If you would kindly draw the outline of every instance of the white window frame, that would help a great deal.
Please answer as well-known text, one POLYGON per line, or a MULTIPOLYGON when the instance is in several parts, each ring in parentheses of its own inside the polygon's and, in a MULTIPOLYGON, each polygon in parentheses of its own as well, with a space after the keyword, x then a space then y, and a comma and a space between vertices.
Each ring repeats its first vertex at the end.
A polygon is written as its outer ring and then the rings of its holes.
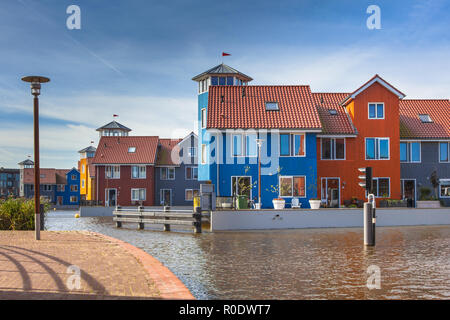
POLYGON ((198 180, 198 167, 194 166, 186 166, 185 169, 185 180, 198 180), (191 170, 191 178, 188 178, 187 175, 187 171, 189 167, 191 170), (197 178, 194 178, 194 176, 193 172, 195 168, 197 171, 197 178))
POLYGON ((306 198, 307 196, 307 185, 306 176, 304 175, 288 175, 284 176, 279 176, 278 185, 278 196, 281 198, 306 198), (303 177, 304 178, 304 182, 305 182, 304 186, 305 190, 305 195, 303 196, 294 196, 293 193, 294 188, 293 187, 293 182, 294 178, 301 178, 303 177), (290 196, 281 196, 281 184, 280 182, 281 178, 291 178, 291 185, 292 195, 290 196))
POLYGON ((406 161, 402 161, 400 160, 401 163, 421 163, 421 141, 400 141, 400 145, 399 146, 403 143, 406 143, 407 149, 407 159, 406 161), (419 143, 419 161, 413 161, 412 158, 412 149, 411 144, 414 143, 419 143))
POLYGON ((69 200, 70 200, 71 203, 76 203, 78 199, 78 197, 76 196, 70 196, 69 200), (75 198, 75 201, 72 201, 73 198, 75 198))
POLYGON ((131 201, 146 201, 146 188, 132 188, 131 191, 131 201), (133 191, 136 192, 137 190, 138 194, 138 198, 140 198, 140 193, 142 189, 144 192, 144 199, 139 199, 133 198, 133 191))
POLYGON ((365 160, 370 161, 383 161, 390 160, 390 146, 391 146, 389 137, 366 137, 365 140, 365 146, 364 150, 365 160), (367 156, 367 139, 375 139, 375 144, 376 148, 375 153, 375 158, 373 159, 368 159, 367 156), (380 156, 380 147, 379 145, 381 140, 388 140, 388 158, 384 159, 380 159, 379 154, 380 156))
POLYGON ((384 120, 385 118, 385 103, 383 102, 370 102, 369 101, 367 110, 368 112, 368 119, 373 120, 384 120), (377 106, 378 104, 382 104, 383 106, 383 117, 381 118, 378 117, 378 110, 377 106), (371 104, 375 104, 375 118, 371 118, 370 115, 370 106, 371 104))
POLYGON ((161 167, 160 170, 160 180, 175 180, 175 178, 176 172, 175 167, 161 167), (173 178, 170 178, 169 174, 169 170, 173 170, 173 178), (163 179, 163 175, 162 173, 164 169, 166 172, 166 179, 163 179))
POLYGON ((120 179, 120 165, 109 165, 105 166, 105 178, 108 179, 120 179), (108 171, 111 171, 112 176, 111 174, 110 178, 108 175, 108 171), (116 177, 115 174, 117 173, 118 173, 116 177), (118 169, 118 170, 115 169, 119 168, 118 169), (108 170, 109 168, 110 170, 108 170))
POLYGON ((201 164, 205 164, 207 163, 206 161, 207 153, 206 144, 202 144, 201 157, 201 164))
POLYGON ((135 165, 131 166, 131 179, 146 179, 146 166, 144 165, 135 165), (138 175, 137 177, 133 177, 133 167, 137 167, 138 169, 138 175), (144 168, 143 176, 141 176, 141 169, 144 168))
MULTIPOLYGON (((250 180, 250 185, 253 186, 252 182, 253 180, 252 176, 246 175, 241 175, 239 176, 231 176, 230 178, 231 182, 230 186, 231 190, 231 196, 232 196, 234 191, 233 190, 233 178, 249 178, 250 180)), ((250 188, 250 199, 252 199, 253 192, 253 188, 254 187, 250 188)), ((236 193, 237 195, 237 192, 236 193)))
POLYGON ((448 141, 439 141, 438 144, 438 159, 439 163, 450 163, 450 142, 448 141), (441 151, 440 144, 442 143, 446 143, 447 145, 447 161, 441 161, 441 151))
POLYGON ((441 186, 442 182, 448 182, 449 184, 449 189, 450 187, 450 179, 444 178, 446 179, 439 179, 439 198, 443 198, 444 199, 450 198, 450 196, 441 196, 441 186))
POLYGON ((234 133, 232 134, 231 135, 231 153, 232 157, 239 157, 256 158, 258 154, 258 147, 256 143, 256 141, 258 138, 258 134, 256 133, 234 133), (255 147, 256 145, 255 153, 256 154, 252 155, 247 154, 247 137, 250 136, 255 136, 255 147), (236 136, 240 136, 241 138, 241 155, 234 155, 234 137, 236 136))
POLYGON ((201 127, 202 129, 206 128, 207 123, 206 108, 202 108, 201 111, 201 127))
POLYGON ((195 147, 189 147, 188 156, 192 157, 196 157, 197 155, 197 151, 196 153, 197 148, 195 147))
POLYGON ((320 138, 320 159, 323 160, 327 161, 328 160, 339 161, 346 160, 346 138, 344 137, 324 137, 320 138), (333 153, 330 159, 326 159, 322 158, 323 152, 322 153, 323 143, 323 139, 329 139, 331 140, 333 153), (344 141, 344 158, 342 159, 337 159, 336 156, 336 139, 343 139, 344 141))
MULTIPOLYGON (((387 199, 391 197, 391 182, 390 177, 373 177, 372 180, 387 179, 388 179, 389 183, 389 193, 387 197, 383 197, 379 195, 375 196, 375 198, 385 198, 387 199)), ((379 194, 379 183, 377 180, 377 192, 375 193, 379 194)), ((365 197, 367 198, 367 190, 365 193, 365 197)))
POLYGON ((193 201, 193 200, 195 196, 194 192, 197 191, 197 197, 199 193, 199 189, 185 189, 185 201, 193 201), (192 192, 192 199, 188 199, 187 196, 187 192, 190 191, 192 192))
POLYGON ((278 135, 278 153, 280 157, 306 157, 306 149, 307 151, 306 143, 307 145, 306 138, 306 133, 298 133, 292 132, 294 133, 284 132, 280 132, 278 135), (295 138, 296 135, 302 136, 303 135, 304 136, 304 140, 303 151, 304 155, 295 155, 293 154, 294 150, 295 138), (289 136, 289 151, 290 155, 281 155, 281 135, 284 134, 288 134, 289 136))

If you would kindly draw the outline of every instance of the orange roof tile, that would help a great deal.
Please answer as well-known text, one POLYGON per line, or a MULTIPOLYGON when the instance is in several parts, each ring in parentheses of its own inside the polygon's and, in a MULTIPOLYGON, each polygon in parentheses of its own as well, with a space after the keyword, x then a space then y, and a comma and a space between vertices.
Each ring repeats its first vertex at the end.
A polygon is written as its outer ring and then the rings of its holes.
POLYGON ((350 94, 346 93, 312 93, 316 106, 318 110, 320 119, 322 123, 323 130, 322 134, 356 134, 356 131, 349 116, 346 111, 344 106, 343 108, 339 103, 350 94), (332 115, 329 110, 335 110, 336 114, 332 115))
POLYGON ((180 160, 179 157, 179 148, 178 143, 182 141, 182 139, 159 139, 159 144, 158 148, 156 165, 179 165, 180 160))

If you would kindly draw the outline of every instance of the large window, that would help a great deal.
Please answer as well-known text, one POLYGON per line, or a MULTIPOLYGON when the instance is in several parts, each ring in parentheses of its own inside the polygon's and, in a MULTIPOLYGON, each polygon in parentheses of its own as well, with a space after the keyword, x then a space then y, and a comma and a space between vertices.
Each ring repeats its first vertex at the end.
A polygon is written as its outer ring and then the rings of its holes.
POLYGON ((450 198, 450 179, 440 179, 440 185, 439 183, 440 193, 440 197, 443 198, 450 198))
POLYGON ((106 178, 109 179, 119 179, 120 177, 120 166, 106 166, 105 171, 106 169, 106 178))
POLYGON ((303 176, 281 176, 279 180, 279 193, 280 197, 306 197, 305 182, 305 177, 303 176))
POLYGON ((185 175, 185 179, 188 180, 197 180, 198 176, 198 168, 196 167, 186 167, 185 175))
POLYGON ((373 190, 373 194, 377 197, 389 198, 390 196, 390 178, 373 178, 372 183, 373 190))
POLYGON ((368 118, 371 119, 384 119, 384 103, 369 103, 368 108, 368 118))
POLYGON ((403 162, 421 162, 421 143, 419 142, 401 142, 400 145, 400 161, 403 162))
POLYGON ((142 188, 138 189, 131 189, 131 200, 134 201, 145 201, 146 199, 146 189, 142 188))
POLYGON ((160 169, 160 179, 163 180, 174 180, 175 178, 175 168, 163 167, 161 168, 160 169))
POLYGON ((321 141, 321 159, 324 160, 344 160, 345 158, 345 138, 322 138, 321 141))
POLYGON ((77 192, 78 190, 78 185, 71 185, 70 187, 70 191, 73 192, 77 192))
POLYGON ((146 177, 146 166, 132 166, 132 178, 135 179, 145 179, 146 177))
POLYGON ((195 189, 185 189, 185 200, 188 201, 193 201, 193 198, 199 195, 199 190, 195 189))
POLYGON ((232 76, 224 77, 213 76, 212 78, 211 76, 211 85, 234 85, 234 79, 232 76))
POLYGON ((232 135, 232 154, 234 157, 238 156, 242 156, 255 157, 257 154, 257 147, 256 143, 257 135, 255 134, 236 134, 232 135))
POLYGON ((450 142, 442 142, 440 143, 439 144, 439 162, 450 162, 450 142))
POLYGON ((286 134, 282 133, 284 134, 280 134, 280 156, 305 156, 305 134, 286 134))
POLYGON ((389 138, 366 138, 365 143, 366 141, 366 160, 388 160, 390 155, 389 150, 389 138))

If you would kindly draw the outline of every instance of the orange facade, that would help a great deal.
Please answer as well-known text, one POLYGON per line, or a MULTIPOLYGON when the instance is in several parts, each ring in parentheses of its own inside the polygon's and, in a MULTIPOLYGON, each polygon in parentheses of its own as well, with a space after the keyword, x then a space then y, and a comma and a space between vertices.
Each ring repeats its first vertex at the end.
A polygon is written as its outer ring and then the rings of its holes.
MULTIPOLYGON (((318 174, 318 197, 326 200, 325 189, 320 187, 325 185, 322 178, 339 178, 339 201, 342 205, 345 200, 351 200, 353 196, 360 200, 365 199, 365 190, 358 185, 360 172, 356 169, 363 167, 373 167, 373 178, 389 178, 389 187, 390 193, 387 198, 392 199, 401 199, 400 162, 399 98, 400 97, 378 82, 374 83, 356 95, 353 99, 349 100, 345 106, 357 131, 356 137, 349 136, 345 137, 345 160, 321 160, 321 137, 317 140, 318 174), (389 138, 389 160, 366 160, 366 138, 389 138), (384 103, 384 119, 369 119, 369 103, 384 103)), ((328 188, 335 188, 337 179, 329 179, 328 188)), ((377 197, 377 203, 383 196, 377 197)))

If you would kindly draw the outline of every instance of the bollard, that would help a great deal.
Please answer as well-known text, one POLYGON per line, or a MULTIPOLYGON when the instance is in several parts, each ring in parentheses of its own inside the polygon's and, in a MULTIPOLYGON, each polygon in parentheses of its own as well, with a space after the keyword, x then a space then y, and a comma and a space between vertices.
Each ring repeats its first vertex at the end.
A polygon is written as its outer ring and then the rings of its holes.
MULTIPOLYGON (((144 207, 142 206, 138 206, 138 212, 140 213, 139 217, 141 220, 142 221, 142 212, 144 211, 144 207)), ((141 222, 138 223, 138 228, 139 230, 143 230, 144 228, 144 224, 145 223, 141 222)))
MULTIPOLYGON (((117 228, 121 228, 122 226, 122 222, 120 221, 116 221, 116 226, 117 228)), ((115 211, 118 212, 119 212, 121 208, 120 206, 116 206, 116 207, 115 211)), ((120 218, 121 217, 120 215, 116 215, 116 218, 120 218)))
MULTIPOLYGON (((166 231, 170 231, 170 224, 164 224, 164 229, 162 230, 166 231)), ((169 206, 164 206, 164 212, 169 212, 170 208, 169 206)), ((164 217, 165 220, 170 220, 169 217, 164 217)))
POLYGON ((195 220, 194 229, 194 233, 201 233, 202 231, 202 222, 201 207, 195 207, 195 220))
POLYGON ((375 245, 376 241, 376 208, 373 208, 372 211, 372 222, 373 232, 372 230, 373 234, 373 245, 375 245))
POLYGON ((372 204, 367 202, 365 203, 364 204, 364 244, 368 246, 373 246, 375 245, 374 232, 375 231, 373 223, 373 211, 372 204))

